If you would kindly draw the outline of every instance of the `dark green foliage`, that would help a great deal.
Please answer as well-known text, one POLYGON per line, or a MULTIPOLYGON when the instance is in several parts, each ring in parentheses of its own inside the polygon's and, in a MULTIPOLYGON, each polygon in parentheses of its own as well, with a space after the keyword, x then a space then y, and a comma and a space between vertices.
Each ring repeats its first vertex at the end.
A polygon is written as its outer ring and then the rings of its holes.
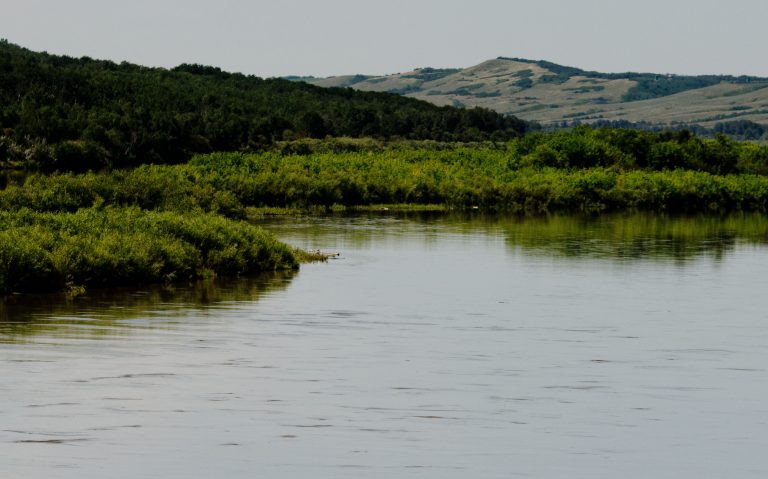
POLYGON ((9 186, 0 192, 0 210, 13 210, 25 207, 38 211, 51 211, 74 212, 81 208, 103 205, 134 206, 149 210, 155 210, 187 212, 198 210, 221 214, 233 218, 243 218, 245 214, 242 204, 229 191, 216 189, 208 182, 201 180, 199 171, 184 165, 172 167, 152 165, 144 165, 132 170, 117 170, 109 173, 61 174, 46 175, 42 174, 29 175, 22 186, 9 186))
POLYGON ((214 274, 236 275, 298 267, 292 250, 261 229, 251 225, 204 213, 189 214, 148 212, 135 208, 82 209, 75 213, 39 213, 25 208, 14 212, 0 210, 0 293, 60 290, 73 285, 98 287, 189 280, 214 274))
POLYGON ((631 88, 622 98, 623 101, 633 101, 649 99, 667 96, 693 89, 716 85, 725 80, 723 76, 680 76, 676 75, 670 76, 660 75, 650 76, 637 74, 629 77, 637 82, 637 85, 631 88))
POLYGON ((538 79, 543 83, 548 83, 561 84, 567 82, 570 77, 561 73, 560 75, 543 75, 538 79))
POLYGON ((743 140, 758 140, 764 138, 768 135, 768 129, 766 126, 747 120, 735 120, 737 121, 722 122, 715 125, 714 130, 715 132, 724 134, 730 137, 743 140))
POLYGON ((601 128, 596 129, 580 126, 569 132, 563 131, 546 134, 532 134, 513 143, 523 145, 524 161, 532 165, 566 168, 586 168, 594 166, 607 166, 625 169, 650 169, 654 170, 683 169, 707 172, 720 175, 736 173, 768 174, 768 148, 748 143, 735 142, 722 135, 716 135, 715 139, 703 139, 686 130, 655 132, 636 130, 601 128))
POLYGON ((415 70, 414 74, 402 75, 402 78, 415 79, 426 82, 437 80, 458 72, 462 69, 439 69, 427 67, 415 70))
POLYGON ((496 90, 498 91, 490 92, 479 92, 474 94, 475 97, 480 98, 486 98, 499 97, 502 95, 500 91, 496 90))
POLYGON ((338 88, 327 89, 282 79, 266 79, 225 72, 215 67, 185 64, 171 70, 37 53, 0 41, 0 163, 51 170, 83 170, 132 166, 144 163, 182 163, 196 153, 216 151, 256 151, 277 141, 299 137, 338 136, 425 139, 448 141, 515 137, 528 129, 526 122, 485 110, 468 110, 436 106, 425 102, 385 93, 362 92, 338 88))
MULTIPOLYGON (((189 164, 169 166, 144 166, 131 170, 118 170, 108 173, 30 175, 22 186, 10 185, 0 193, 0 209, 10 210, 27 207, 40 211, 71 211, 95 205, 135 206, 168 211, 208 211, 235 218, 244 218, 248 206, 329 207, 335 205, 367 205, 381 203, 438 203, 460 207, 479 205, 490 208, 508 208, 511 199, 500 192, 510 189, 531 193, 531 199, 523 200, 520 192, 513 203, 536 201, 541 188, 518 190, 521 175, 554 181, 580 174, 588 176, 599 170, 615 175, 641 174, 661 178, 673 177, 688 171, 700 178, 713 178, 724 181, 734 175, 768 175, 768 147, 731 140, 721 135, 714 139, 702 139, 686 131, 654 133, 644 131, 580 127, 568 132, 530 134, 510 142, 461 144, 431 142, 403 143, 356 139, 304 140, 278 144, 274 152, 255 154, 219 153, 195 157, 189 164)), ((748 202, 713 203, 724 208, 763 208, 759 195, 748 202)), ((571 209, 574 197, 566 191, 563 205, 551 199, 536 208, 571 209)), ((644 208, 677 208, 662 201, 655 206, 652 202, 638 203, 644 208)), ((685 209, 709 208, 710 202, 693 202, 685 209)), ((580 191, 593 190, 594 183, 583 183, 580 191)), ((547 188, 562 192, 563 185, 550 184, 547 188)), ((765 176, 755 176, 758 185, 767 182, 765 176)), ((611 207, 620 208, 626 203, 614 202, 611 207)), ((603 181, 600 188, 610 190, 603 181)))
POLYGON ((21 185, 9 184, 0 195, 0 265, 6 265, 0 276, 4 291, 59 287, 64 284, 121 284, 188 279, 210 269, 222 274, 236 274, 291 263, 287 260, 261 262, 261 258, 274 256, 284 246, 257 249, 273 240, 250 238, 248 225, 223 219, 213 213, 241 219, 248 207, 285 207, 309 209, 386 204, 444 205, 456 209, 475 208, 533 214, 561 211, 596 212, 632 209, 674 212, 768 211, 768 147, 736 142, 721 136, 713 140, 703 140, 686 131, 659 133, 581 127, 569 132, 531 134, 507 143, 449 144, 445 143, 395 144, 372 140, 305 140, 279 145, 279 151, 258 154, 220 153, 196 156, 188 165, 147 165, 131 170, 81 174, 29 175, 21 185))
POLYGON ((585 93, 596 92, 605 90, 605 87, 602 85, 591 85, 587 86, 582 86, 575 88, 565 88, 564 91, 568 91, 576 93, 585 93))
POLYGON ((514 83, 515 85, 516 86, 523 89, 527 89, 532 87, 534 83, 532 79, 525 77, 527 78, 522 78, 514 83))
MULTIPOLYGON (((606 210, 642 209, 656 211, 693 212, 715 212, 731 210, 768 211, 768 177, 752 175, 719 176, 704 172, 679 170, 669 171, 620 170, 597 166, 587 169, 575 169, 520 166, 533 160, 541 152, 540 145, 511 145, 509 150, 475 150, 461 149, 438 152, 416 151, 393 151, 378 153, 319 154, 302 156, 218 154, 196 157, 191 165, 201 171, 201 176, 219 188, 231 191, 246 206, 299 206, 366 205, 387 203, 444 204, 457 208, 480 207, 484 209, 532 213, 559 211, 599 212, 606 210), (519 156, 525 148, 533 149, 533 153, 519 156)), ((596 164, 607 163, 615 157, 628 162, 619 149, 595 147, 596 159, 578 158, 596 164)), ((641 139, 626 138, 626 144, 643 148, 641 139)), ((588 146, 582 138, 573 140, 575 145, 588 146)), ((558 145, 565 139, 559 138, 553 143, 558 145)))

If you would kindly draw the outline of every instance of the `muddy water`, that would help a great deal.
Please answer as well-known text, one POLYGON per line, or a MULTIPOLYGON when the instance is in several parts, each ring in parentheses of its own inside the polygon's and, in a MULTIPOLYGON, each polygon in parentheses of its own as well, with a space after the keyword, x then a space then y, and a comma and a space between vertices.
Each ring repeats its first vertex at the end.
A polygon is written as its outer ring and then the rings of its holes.
POLYGON ((450 216, 418 217, 370 216, 271 220, 265 225, 294 245, 342 253, 327 264, 306 265, 296 274, 159 289, 95 292, 86 298, 12 297, 0 306, 0 478, 396 477, 437 478, 496 477, 765 477, 768 472, 768 278, 768 219, 759 216, 671 219, 652 215, 590 219, 564 217, 530 220, 450 216))

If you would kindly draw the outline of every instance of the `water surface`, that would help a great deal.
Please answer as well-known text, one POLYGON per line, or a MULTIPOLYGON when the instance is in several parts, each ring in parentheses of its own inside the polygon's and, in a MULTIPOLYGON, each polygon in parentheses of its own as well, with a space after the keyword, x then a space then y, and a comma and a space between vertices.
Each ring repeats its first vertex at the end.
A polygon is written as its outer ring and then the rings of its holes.
POLYGON ((372 215, 269 220, 265 225, 296 246, 342 253, 338 260, 303 266, 300 273, 162 289, 125 290, 75 299, 47 296, 10 298, 0 308, 0 452, 2 477, 160 477, 416 477, 421 478, 510 477, 765 477, 768 472, 768 312, 768 220, 760 216, 677 218, 640 215, 594 219, 564 216, 540 219, 372 215))

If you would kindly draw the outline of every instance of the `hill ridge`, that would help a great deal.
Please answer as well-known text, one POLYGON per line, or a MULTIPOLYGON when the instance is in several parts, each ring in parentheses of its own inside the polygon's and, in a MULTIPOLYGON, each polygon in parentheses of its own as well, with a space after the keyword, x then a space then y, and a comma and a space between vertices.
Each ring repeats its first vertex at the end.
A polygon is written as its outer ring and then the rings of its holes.
POLYGON ((605 73, 556 64, 549 61, 500 56, 466 68, 418 68, 408 72, 377 76, 364 74, 302 79, 318 86, 340 86, 366 91, 384 91, 429 101, 436 104, 463 107, 479 106, 544 124, 611 122, 648 123, 663 125, 693 124, 712 128, 719 122, 739 120, 768 125, 768 78, 749 75, 688 75, 669 73, 643 73, 639 72, 605 73))

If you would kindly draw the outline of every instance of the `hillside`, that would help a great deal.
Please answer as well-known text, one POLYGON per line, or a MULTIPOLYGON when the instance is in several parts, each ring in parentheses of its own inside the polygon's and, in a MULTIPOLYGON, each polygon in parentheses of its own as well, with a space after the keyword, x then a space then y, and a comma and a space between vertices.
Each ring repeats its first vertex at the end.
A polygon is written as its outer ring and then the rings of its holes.
POLYGON ((488 110, 439 107, 430 103, 389 93, 361 92, 337 88, 328 89, 282 79, 267 79, 226 72, 214 67, 184 64, 171 70, 86 58, 75 58, 33 52, 0 39, 0 165, 79 170, 128 166, 144 163, 181 163, 196 153, 215 151, 256 151, 277 141, 308 137, 321 138, 328 136, 399 138, 423 140, 467 141, 511 138, 525 132, 526 122, 488 110))
POLYGON ((383 91, 396 93, 442 105, 473 107, 478 106, 545 124, 579 121, 588 123, 599 120, 637 122, 671 125, 677 123, 696 124, 713 129, 718 122, 745 120, 768 126, 768 78, 721 76, 687 76, 637 73, 610 74, 586 71, 545 62, 500 57, 466 69, 437 69, 427 68, 385 76, 342 76, 326 78, 302 78, 311 83, 322 87, 344 86, 363 91, 383 91))

